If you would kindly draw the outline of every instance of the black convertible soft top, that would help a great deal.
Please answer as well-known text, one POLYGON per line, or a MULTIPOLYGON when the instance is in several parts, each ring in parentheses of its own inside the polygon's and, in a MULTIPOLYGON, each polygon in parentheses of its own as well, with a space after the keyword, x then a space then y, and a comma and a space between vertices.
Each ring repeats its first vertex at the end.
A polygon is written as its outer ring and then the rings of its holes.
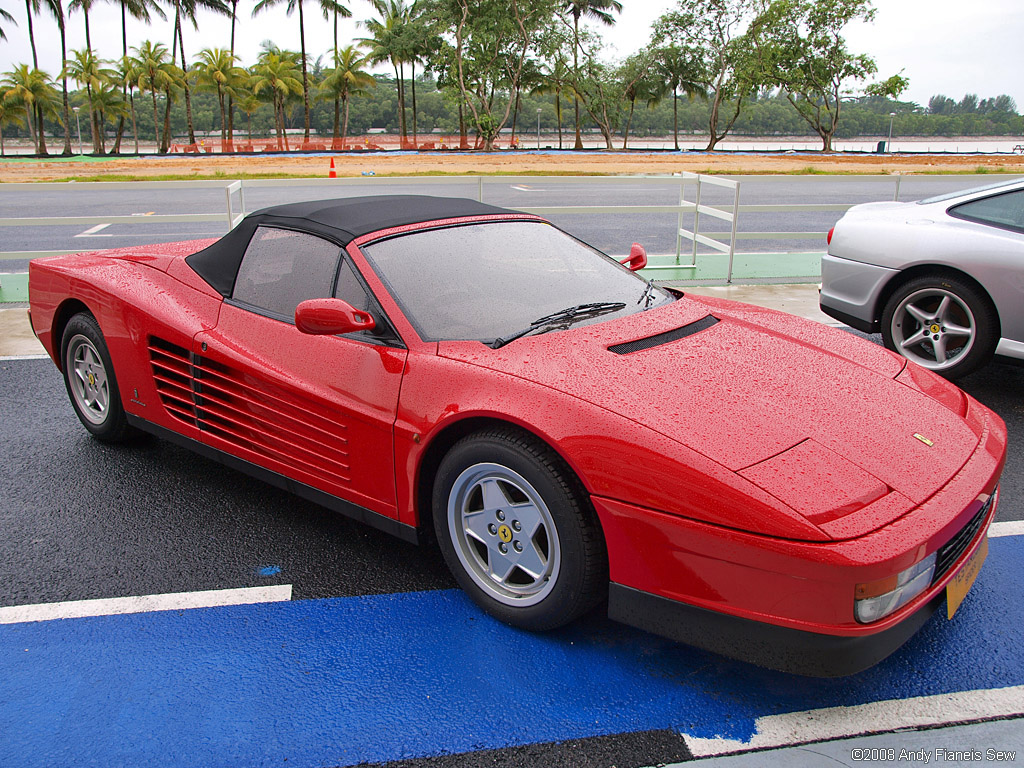
POLYGON ((224 296, 230 296, 243 254, 257 226, 276 226, 308 232, 325 237, 343 246, 361 236, 382 230, 405 225, 468 216, 514 214, 518 212, 467 199, 409 195, 390 195, 346 198, 295 203, 272 206, 249 214, 237 226, 215 243, 187 257, 186 262, 203 279, 224 296))

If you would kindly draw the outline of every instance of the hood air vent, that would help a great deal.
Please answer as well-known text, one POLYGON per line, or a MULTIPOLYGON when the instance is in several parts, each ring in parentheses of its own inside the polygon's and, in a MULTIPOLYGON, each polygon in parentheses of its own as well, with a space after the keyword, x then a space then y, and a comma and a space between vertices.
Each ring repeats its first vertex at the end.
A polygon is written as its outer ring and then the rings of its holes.
POLYGON ((608 347, 609 351, 617 354, 624 355, 648 349, 670 343, 705 330, 720 322, 714 316, 710 315, 694 322, 666 332, 645 338, 619 344, 608 347))

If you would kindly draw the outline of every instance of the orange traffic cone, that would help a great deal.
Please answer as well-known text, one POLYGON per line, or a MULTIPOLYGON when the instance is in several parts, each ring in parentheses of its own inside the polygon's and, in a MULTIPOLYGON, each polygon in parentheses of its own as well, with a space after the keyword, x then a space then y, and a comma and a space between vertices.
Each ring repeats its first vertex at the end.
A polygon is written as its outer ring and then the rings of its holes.
POLYGON ((336 174, 334 158, 332 157, 330 161, 330 168, 328 178, 337 178, 337 174, 336 174))

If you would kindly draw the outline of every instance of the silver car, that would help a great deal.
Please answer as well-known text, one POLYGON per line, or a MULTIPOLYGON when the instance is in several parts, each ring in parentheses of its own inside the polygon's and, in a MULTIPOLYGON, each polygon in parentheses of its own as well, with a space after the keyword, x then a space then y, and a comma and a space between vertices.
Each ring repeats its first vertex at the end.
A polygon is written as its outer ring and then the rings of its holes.
POLYGON ((858 205, 850 209, 830 232, 828 254, 822 259, 821 311, 863 332, 881 332, 886 346, 907 358, 948 378, 961 377, 987 363, 995 354, 1024 360, 1024 180, 1017 179, 913 202, 883 202, 858 205))

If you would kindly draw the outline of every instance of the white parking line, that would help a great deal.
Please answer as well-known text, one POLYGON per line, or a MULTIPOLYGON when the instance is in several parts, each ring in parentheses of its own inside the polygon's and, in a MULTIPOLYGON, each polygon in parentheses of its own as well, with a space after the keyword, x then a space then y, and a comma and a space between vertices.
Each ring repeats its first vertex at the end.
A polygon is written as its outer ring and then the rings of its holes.
POLYGON ((103 223, 94 226, 87 230, 74 236, 75 238, 88 237, 112 237, 112 234, 97 234, 103 229, 111 225, 108 223, 103 223))
POLYGON ((998 689, 978 690, 877 702, 847 707, 837 707, 767 716, 756 719, 756 731, 748 742, 725 738, 700 738, 682 734, 693 757, 708 757, 752 750, 796 745, 875 733, 891 732, 903 728, 917 728, 986 720, 994 718, 1024 715, 1024 685, 998 689))
POLYGON ((988 536, 991 538, 1009 536, 1024 535, 1024 521, 1005 521, 1001 522, 993 522, 989 529, 988 536))
POLYGON ((260 587, 202 591, 75 601, 17 606, 0 607, 0 624, 9 624, 74 618, 239 605, 286 601, 291 600, 292 584, 260 587))
POLYGON ((45 354, 38 354, 34 355, 22 355, 0 356, 0 362, 43 359, 49 359, 49 355, 45 354))

